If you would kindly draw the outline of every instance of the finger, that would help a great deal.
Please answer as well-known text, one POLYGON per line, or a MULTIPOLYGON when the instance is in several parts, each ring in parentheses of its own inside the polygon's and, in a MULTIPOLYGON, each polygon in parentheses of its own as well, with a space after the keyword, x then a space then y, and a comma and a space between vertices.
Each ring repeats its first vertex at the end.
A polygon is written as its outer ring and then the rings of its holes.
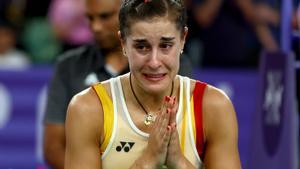
POLYGON ((160 126, 161 132, 162 133, 164 134, 166 131, 166 129, 169 124, 170 117, 171 109, 168 108, 163 114, 161 124, 160 126))
POLYGON ((175 123, 172 123, 171 126, 172 130, 170 138, 170 142, 174 143, 179 145, 179 137, 177 127, 175 123))
POLYGON ((150 124, 151 130, 150 128, 151 133, 157 133, 158 132, 160 127, 159 126, 161 122, 162 118, 162 114, 160 113, 159 112, 155 118, 155 120, 153 124, 150 124))
POLYGON ((175 95, 172 99, 172 104, 171 102, 172 106, 172 110, 170 116, 170 120, 169 124, 176 123, 176 116, 178 108, 178 104, 177 103, 175 95))
POLYGON ((168 96, 165 96, 165 102, 164 100, 165 104, 165 105, 167 108, 171 108, 173 104, 174 99, 172 99, 176 96, 170 96, 172 97, 168 96))
POLYGON ((172 127, 169 125, 168 124, 166 132, 163 138, 164 145, 167 146, 169 143, 172 131, 172 127))
POLYGON ((168 106, 168 102, 170 101, 170 97, 169 96, 165 96, 164 99, 163 103, 160 109, 160 110, 162 113, 165 112, 168 106))
MULTIPOLYGON (((164 103, 164 107, 166 110, 169 109, 171 110, 170 117, 173 113, 172 114, 172 110, 174 106, 175 102, 174 103, 175 99, 174 101, 175 96, 170 96, 172 97, 168 96, 165 96, 164 103)), ((169 122, 174 120, 169 120, 168 124, 172 124, 169 122)))

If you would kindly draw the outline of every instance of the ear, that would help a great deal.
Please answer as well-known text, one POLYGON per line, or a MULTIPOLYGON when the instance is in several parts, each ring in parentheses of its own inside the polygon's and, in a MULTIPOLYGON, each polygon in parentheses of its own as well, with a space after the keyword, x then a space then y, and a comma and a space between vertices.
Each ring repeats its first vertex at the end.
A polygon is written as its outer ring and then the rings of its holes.
POLYGON ((123 50, 125 46, 125 42, 124 39, 122 39, 121 33, 119 29, 118 34, 118 35, 121 45, 121 46, 123 50))
POLYGON ((122 32, 118 31, 118 36, 121 44, 122 50, 123 55, 126 57, 127 57, 125 49, 125 40, 122 38, 121 33, 122 32))
POLYGON ((182 37, 184 42, 185 42, 186 38, 188 34, 188 27, 186 25, 184 28, 182 37))
POLYGON ((188 34, 188 28, 189 27, 185 26, 183 31, 182 38, 182 49, 183 49, 185 44, 186 38, 188 34))

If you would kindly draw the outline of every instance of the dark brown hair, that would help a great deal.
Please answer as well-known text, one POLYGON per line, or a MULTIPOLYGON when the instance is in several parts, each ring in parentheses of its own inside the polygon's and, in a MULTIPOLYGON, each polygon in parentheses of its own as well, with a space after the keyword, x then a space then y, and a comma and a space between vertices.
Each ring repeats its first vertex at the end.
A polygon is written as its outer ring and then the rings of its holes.
POLYGON ((126 39, 125 38, 130 32, 130 27, 133 23, 137 21, 151 19, 155 17, 163 17, 167 16, 170 20, 176 24, 176 28, 180 31, 183 32, 186 25, 186 18, 187 20, 186 10, 182 1, 183 0, 146 0, 148 1, 142 0, 123 0, 121 6, 119 15, 120 29, 122 39, 126 39))

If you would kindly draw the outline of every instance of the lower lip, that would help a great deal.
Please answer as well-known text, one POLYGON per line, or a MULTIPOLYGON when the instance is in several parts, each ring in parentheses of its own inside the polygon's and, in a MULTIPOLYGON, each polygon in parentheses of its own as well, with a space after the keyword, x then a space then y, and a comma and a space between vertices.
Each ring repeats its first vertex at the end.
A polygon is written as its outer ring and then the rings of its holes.
POLYGON ((144 73, 144 76, 147 80, 155 82, 163 80, 165 76, 165 74, 153 76, 149 75, 145 75, 144 73))

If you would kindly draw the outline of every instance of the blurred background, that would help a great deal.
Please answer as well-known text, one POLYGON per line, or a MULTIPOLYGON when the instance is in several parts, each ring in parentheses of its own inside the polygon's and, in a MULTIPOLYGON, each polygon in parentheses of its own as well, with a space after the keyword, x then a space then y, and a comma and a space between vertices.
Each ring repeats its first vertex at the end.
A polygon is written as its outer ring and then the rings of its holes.
MULTIPOLYGON (((207 82, 220 88, 226 92, 232 100, 237 112, 239 127, 239 148, 243 168, 250 169, 266 168, 271 169, 276 168, 299 169, 299 129, 300 65, 300 0, 184 0, 188 11, 188 21, 189 33, 184 52, 193 65, 193 74, 194 78, 207 82)), ((93 43, 93 38, 84 14, 83 0, 0 0, 0 169, 11 169, 48 168, 43 156, 42 148, 43 138, 43 119, 48 86, 53 74, 55 62, 64 51, 89 43, 93 43)))

